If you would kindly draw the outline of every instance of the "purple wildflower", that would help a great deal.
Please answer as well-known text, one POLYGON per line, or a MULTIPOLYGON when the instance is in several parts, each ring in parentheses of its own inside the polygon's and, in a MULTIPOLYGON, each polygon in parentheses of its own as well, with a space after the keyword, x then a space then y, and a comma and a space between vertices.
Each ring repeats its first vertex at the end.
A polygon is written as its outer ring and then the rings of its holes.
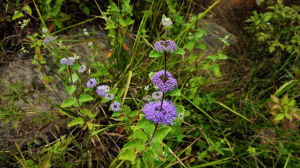
POLYGON ((110 93, 111 94, 105 94, 105 99, 109 100, 113 100, 114 98, 114 94, 110 93))
POLYGON ((70 66, 74 63, 75 59, 72 57, 68 57, 70 58, 62 58, 60 61, 61 64, 65 65, 70 66))
POLYGON ((171 53, 177 50, 177 46, 175 42, 171 40, 167 40, 165 41, 159 41, 154 44, 154 49, 159 52, 161 53, 166 52, 171 52, 171 53))
POLYGON ((109 90, 109 87, 106 85, 101 85, 97 87, 97 90, 96 90, 99 96, 105 96, 109 90))
POLYGON ((163 96, 163 93, 160 91, 156 92, 155 91, 152 95, 152 98, 155 100, 161 100, 163 96))
POLYGON ((175 88, 176 85, 177 87, 177 80, 173 78, 170 72, 166 71, 166 81, 164 81, 165 76, 164 72, 165 74, 164 70, 162 70, 158 72, 153 75, 152 78, 153 85, 157 85, 160 90, 165 93, 171 91, 175 88))
POLYGON ((93 79, 89 79, 87 83, 87 87, 92 88, 94 88, 97 84, 97 82, 95 78, 91 78, 93 79))
POLYGON ((54 40, 54 36, 50 36, 44 39, 44 44, 48 44, 50 42, 54 40))
POLYGON ((166 124, 172 125, 173 123, 173 121, 176 117, 177 116, 176 109, 172 102, 170 102, 165 100, 164 99, 163 104, 161 108, 161 103, 160 101, 152 102, 145 104, 143 110, 144 113, 146 118, 147 119, 155 123, 155 124, 159 123, 163 123, 163 125, 168 125, 166 124))
POLYGON ((86 70, 86 66, 85 65, 81 65, 79 70, 77 70, 81 73, 85 72, 86 70))
POLYGON ((116 102, 115 102, 110 105, 110 106, 113 112, 114 111, 115 113, 115 111, 119 111, 120 109, 120 103, 116 102))

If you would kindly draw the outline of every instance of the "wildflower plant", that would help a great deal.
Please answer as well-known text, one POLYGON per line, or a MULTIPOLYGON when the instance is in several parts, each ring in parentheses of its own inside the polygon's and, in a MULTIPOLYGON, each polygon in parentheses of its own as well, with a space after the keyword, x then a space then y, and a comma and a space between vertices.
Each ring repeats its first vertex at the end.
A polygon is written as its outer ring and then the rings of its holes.
MULTIPOLYGON (((131 127, 133 134, 129 138, 131 141, 124 146, 121 153, 119 155, 117 159, 131 161, 133 164, 138 158, 140 152, 147 167, 153 167, 154 162, 154 158, 159 158, 159 157, 163 151, 162 142, 164 139, 172 129, 172 127, 176 121, 178 114, 182 114, 184 111, 183 106, 177 105, 167 98, 168 95, 174 95, 179 96, 181 92, 177 89, 178 83, 176 79, 167 69, 167 57, 176 54, 184 54, 184 50, 177 47, 176 41, 168 40, 167 37, 168 29, 172 28, 172 22, 170 18, 163 17, 161 24, 163 25, 165 30, 164 39, 155 43, 152 51, 150 52, 149 57, 157 58, 163 56, 163 69, 155 73, 151 72, 149 75, 153 86, 157 91, 144 97, 143 99, 145 103, 142 107, 137 125, 131 127)), ((147 85, 144 89, 147 93, 150 89, 147 85)), ((176 126, 180 126, 180 124, 176 124, 176 126)))

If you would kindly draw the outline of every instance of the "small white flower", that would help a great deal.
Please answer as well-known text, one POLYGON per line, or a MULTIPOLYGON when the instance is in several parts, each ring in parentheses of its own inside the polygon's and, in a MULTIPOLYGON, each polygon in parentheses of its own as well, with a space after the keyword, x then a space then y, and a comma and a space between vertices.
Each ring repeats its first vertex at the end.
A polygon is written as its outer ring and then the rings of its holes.
POLYGON ((144 87, 144 89, 146 92, 149 88, 149 85, 148 85, 144 87))
POLYGON ((157 91, 159 88, 157 85, 154 85, 154 87, 157 91))
POLYGON ((86 27, 84 30, 83 28, 83 33, 85 36, 89 36, 89 32, 88 34, 86 27))
POLYGON ((48 29, 43 27, 42 30, 43 33, 47 33, 48 31, 48 29))
POLYGON ((76 55, 76 53, 74 53, 74 59, 80 59, 80 56, 76 55))
POLYGON ((161 22, 164 27, 168 27, 172 25, 172 20, 170 18, 166 17, 161 19, 163 20, 161 22))
POLYGON ((88 41, 88 46, 92 46, 93 44, 93 42, 91 40, 89 43, 88 41))
POLYGON ((155 91, 152 95, 152 98, 155 100, 161 100, 163 96, 163 93, 160 91, 156 92, 155 91))
POLYGON ((81 65, 79 70, 77 70, 81 73, 85 72, 86 70, 86 66, 85 65, 81 65))

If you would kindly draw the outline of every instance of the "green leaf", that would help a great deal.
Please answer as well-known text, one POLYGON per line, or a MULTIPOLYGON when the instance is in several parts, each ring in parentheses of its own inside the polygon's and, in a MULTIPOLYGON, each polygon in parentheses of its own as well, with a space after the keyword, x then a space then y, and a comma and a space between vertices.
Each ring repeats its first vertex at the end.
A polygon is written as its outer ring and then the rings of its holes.
POLYGON ((279 121, 283 119, 284 118, 284 114, 282 113, 280 114, 278 114, 274 119, 274 121, 279 121))
POLYGON ((77 74, 75 73, 73 73, 72 76, 72 81, 70 77, 69 79, 69 82, 71 82, 75 83, 78 79, 79 78, 77 74))
POLYGON ((177 88, 174 89, 174 90, 168 93, 168 95, 173 96, 180 96, 181 94, 180 90, 177 88))
POLYGON ((14 20, 20 18, 24 16, 22 12, 18 11, 15 11, 14 16, 13 14, 12 20, 14 20))
POLYGON ((76 99, 73 97, 71 97, 63 101, 61 107, 65 108, 66 107, 72 106, 72 105, 76 104, 76 99))
POLYGON ((133 133, 130 137, 130 138, 135 139, 133 138, 138 138, 142 140, 144 145, 147 141, 148 139, 148 137, 142 130, 135 127, 133 129, 132 127, 133 133))
POLYGON ((206 45, 203 44, 203 43, 199 43, 198 42, 197 47, 203 50, 206 50, 207 49, 206 45))
POLYGON ((149 55, 149 57, 150 57, 154 58, 159 57, 163 55, 163 53, 161 53, 155 50, 152 50, 149 55))
POLYGON ((163 149, 161 145, 161 143, 156 142, 152 141, 150 144, 151 147, 153 151, 156 155, 160 155, 162 153, 163 149))
POLYGON ((153 166, 154 162, 155 154, 152 149, 149 149, 144 152, 143 153, 143 159, 145 162, 148 168, 151 168, 155 166, 153 166))
POLYGON ((85 94, 81 94, 83 95, 80 95, 79 100, 80 103, 87 102, 93 100, 93 97, 89 95, 85 94))
POLYGON ((73 126, 78 125, 82 126, 84 123, 84 122, 83 118, 79 117, 74 119, 68 124, 68 128, 73 126))
POLYGON ((135 149, 137 151, 141 151, 145 149, 145 143, 142 142, 144 141, 138 138, 137 138, 133 140, 124 145, 123 150, 130 149, 135 149))
POLYGON ((195 40, 191 40, 189 41, 185 44, 183 48, 186 48, 190 51, 192 51, 194 48, 196 41, 195 40))
POLYGON ((136 152, 135 154, 134 149, 130 149, 123 151, 120 153, 118 158, 121 160, 127 160, 133 162, 134 162, 136 157, 136 152))
POLYGON ((89 117, 92 118, 95 116, 93 114, 89 109, 85 108, 79 111, 84 115, 89 117))
POLYGON ((27 11, 31 16, 32 12, 32 11, 30 7, 28 6, 30 5, 26 5, 23 9, 27 11))
POLYGON ((115 118, 120 116, 122 114, 119 112, 113 112, 112 117, 116 117, 115 118))
POLYGON ((145 116, 141 114, 140 116, 140 120, 138 122, 136 127, 139 129, 142 129, 147 135, 152 136, 153 130, 154 132, 154 127, 155 127, 153 123, 145 118, 145 116))
POLYGON ((171 129, 171 127, 167 126, 163 126, 165 127, 158 128, 153 138, 153 142, 155 142, 161 144, 163 140, 168 133, 171 129))
POLYGON ((152 76, 156 73, 154 72, 150 72, 149 75, 150 79, 152 79, 152 76))
POLYGON ((76 86, 74 85, 70 85, 72 86, 67 86, 67 91, 70 96, 76 89, 76 86))
POLYGON ((172 54, 184 55, 185 53, 185 51, 183 49, 179 48, 172 54))

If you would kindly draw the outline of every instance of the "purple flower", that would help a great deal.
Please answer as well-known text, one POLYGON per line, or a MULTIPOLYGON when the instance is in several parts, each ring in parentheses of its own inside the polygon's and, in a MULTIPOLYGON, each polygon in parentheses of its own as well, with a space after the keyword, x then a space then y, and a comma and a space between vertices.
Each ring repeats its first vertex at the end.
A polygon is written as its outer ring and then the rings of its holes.
POLYGON ((50 36, 44 39, 44 44, 48 44, 50 42, 54 40, 54 36, 50 36))
POLYGON ((74 63, 75 59, 72 57, 68 57, 70 58, 62 58, 60 61, 61 64, 65 65, 70 66, 74 63))
POLYGON ((93 79, 89 79, 87 83, 87 87, 92 88, 94 88, 97 84, 97 82, 95 78, 91 78, 93 79))
POLYGON ((113 112, 114 111, 115 113, 115 111, 119 111, 120 109, 120 103, 116 102, 115 102, 110 105, 110 106, 113 112))
POLYGON ((111 94, 105 94, 105 99, 109 100, 113 100, 114 98, 114 94, 110 93, 111 94))
POLYGON ((156 92, 155 91, 152 95, 152 98, 155 100, 161 100, 163 96, 163 93, 160 91, 156 92))
POLYGON ((147 119, 155 123, 155 124, 159 123, 163 123, 163 125, 168 125, 166 124, 172 125, 173 123, 173 121, 176 117, 177 116, 176 109, 172 102, 170 102, 165 100, 164 99, 163 104, 161 108, 161 103, 160 101, 152 102, 145 104, 143 110, 144 113, 146 118, 147 119))
POLYGON ((97 90, 96 90, 99 96, 105 96, 109 90, 109 87, 106 85, 101 85, 97 87, 97 90))
POLYGON ((157 85, 160 90, 165 93, 171 91, 175 88, 176 85, 177 87, 177 80, 173 78, 170 72, 166 71, 166 82, 165 79, 165 74, 164 70, 162 70, 156 73, 152 76, 152 81, 153 85, 157 85))
POLYGON ((85 65, 81 65, 79 70, 77 70, 81 73, 85 72, 86 70, 86 66, 85 65))
POLYGON ((163 53, 164 52, 171 52, 171 53, 177 50, 177 46, 175 42, 171 40, 167 40, 165 41, 159 41, 154 44, 154 49, 159 52, 163 53))

